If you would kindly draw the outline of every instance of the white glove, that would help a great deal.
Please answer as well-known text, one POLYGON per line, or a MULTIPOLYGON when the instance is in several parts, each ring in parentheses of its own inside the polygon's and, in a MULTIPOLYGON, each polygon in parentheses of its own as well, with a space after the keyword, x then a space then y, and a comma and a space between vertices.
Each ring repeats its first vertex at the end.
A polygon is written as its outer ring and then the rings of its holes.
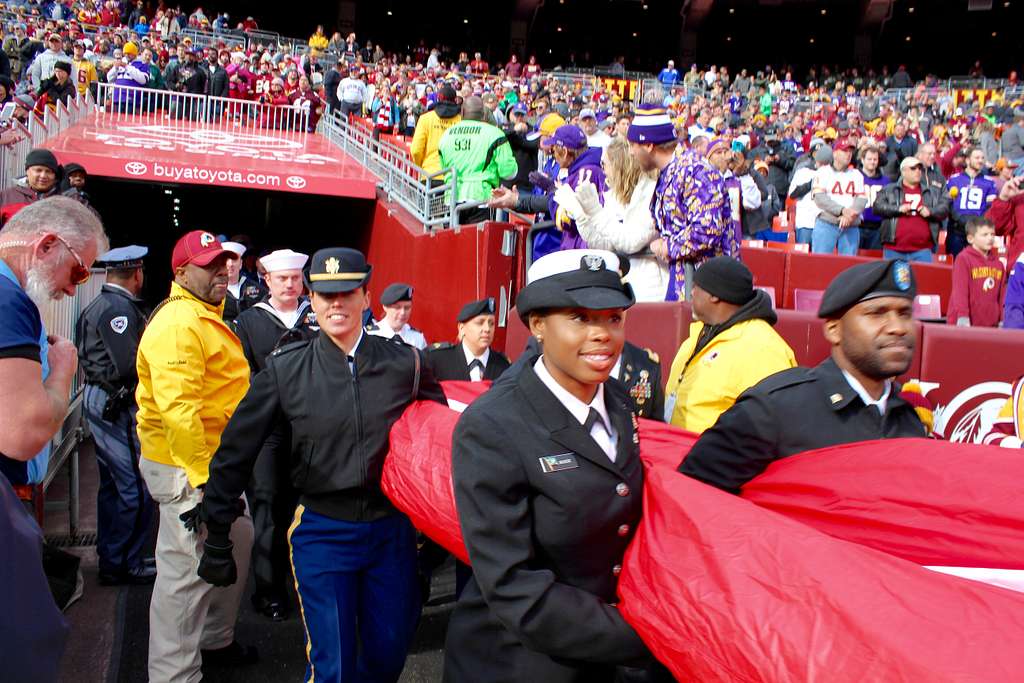
POLYGON ((596 186, 591 181, 584 181, 578 184, 575 193, 578 201, 583 210, 587 215, 592 217, 600 211, 602 207, 596 186))
POLYGON ((554 199, 557 204, 572 220, 577 221, 583 217, 583 213, 573 189, 567 183, 559 183, 554 193, 554 199))

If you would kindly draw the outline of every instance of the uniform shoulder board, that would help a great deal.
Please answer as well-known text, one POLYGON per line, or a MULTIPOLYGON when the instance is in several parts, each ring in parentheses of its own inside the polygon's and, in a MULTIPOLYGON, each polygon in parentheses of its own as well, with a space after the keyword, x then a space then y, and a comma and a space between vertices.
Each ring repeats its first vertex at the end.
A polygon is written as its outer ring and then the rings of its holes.
POLYGON ((430 350, 440 350, 445 349, 454 348, 454 344, 450 342, 437 342, 430 345, 430 350))
POLYGON ((275 349, 271 353, 271 357, 276 357, 301 349, 308 345, 311 340, 303 340, 282 345, 275 349))
POLYGON ((647 354, 649 358, 653 363, 660 364, 660 358, 658 354, 652 350, 648 348, 644 348, 644 350, 647 354))
POLYGON ((794 367, 779 372, 769 376, 756 385, 760 392, 769 393, 800 384, 812 381, 814 377, 811 373, 812 368, 794 367))

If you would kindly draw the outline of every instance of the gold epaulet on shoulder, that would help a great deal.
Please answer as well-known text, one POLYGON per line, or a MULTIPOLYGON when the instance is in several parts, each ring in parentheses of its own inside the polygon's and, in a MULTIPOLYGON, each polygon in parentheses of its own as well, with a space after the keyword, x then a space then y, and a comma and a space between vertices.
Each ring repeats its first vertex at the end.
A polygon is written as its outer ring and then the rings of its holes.
POLYGON ((648 348, 644 348, 649 357, 651 361, 657 364, 660 364, 660 358, 658 354, 652 350, 648 348))

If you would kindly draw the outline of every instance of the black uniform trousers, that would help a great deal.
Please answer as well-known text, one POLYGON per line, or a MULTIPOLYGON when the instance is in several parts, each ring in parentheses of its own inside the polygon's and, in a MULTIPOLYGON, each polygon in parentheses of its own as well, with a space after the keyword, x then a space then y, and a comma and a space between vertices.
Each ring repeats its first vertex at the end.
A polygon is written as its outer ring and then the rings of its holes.
POLYGON ((467 409, 458 422, 453 439, 453 480, 460 521, 474 573, 451 617, 445 646, 445 682, 530 683, 591 683, 617 680, 621 667, 654 665, 645 646, 614 605, 623 555, 642 514, 643 473, 628 397, 617 382, 605 383, 605 404, 618 438, 614 463, 537 376, 530 364, 518 363, 467 409))

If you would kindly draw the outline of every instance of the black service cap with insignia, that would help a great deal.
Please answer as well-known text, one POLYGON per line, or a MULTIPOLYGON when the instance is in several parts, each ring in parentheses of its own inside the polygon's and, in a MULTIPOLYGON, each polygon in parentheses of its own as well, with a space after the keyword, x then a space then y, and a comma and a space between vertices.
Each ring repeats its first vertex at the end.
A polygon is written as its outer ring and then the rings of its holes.
POLYGON ((381 295, 380 300, 381 305, 385 306, 389 306, 402 301, 412 301, 413 291, 413 287, 405 283, 392 283, 386 287, 381 295))
POLYGON ((462 323, 466 322, 480 315, 491 314, 495 314, 495 301, 493 297, 489 297, 481 300, 471 302, 463 306, 460 310, 457 318, 457 322, 462 323))
POLYGON ((143 246, 135 245, 130 245, 109 250, 96 259, 95 266, 109 270, 126 270, 144 267, 143 259, 148 253, 148 248, 143 246))
POLYGON ((880 260, 856 265, 842 272, 834 278, 825 291, 818 312, 818 318, 840 318, 849 307, 861 302, 882 297, 897 297, 913 300, 916 295, 916 284, 913 272, 908 262, 904 260, 880 260))
POLYGON ((313 292, 324 293, 338 293, 349 292, 367 284, 373 268, 367 263, 363 254, 357 250, 346 248, 326 248, 317 251, 309 261, 308 270, 305 274, 307 287, 313 292))

